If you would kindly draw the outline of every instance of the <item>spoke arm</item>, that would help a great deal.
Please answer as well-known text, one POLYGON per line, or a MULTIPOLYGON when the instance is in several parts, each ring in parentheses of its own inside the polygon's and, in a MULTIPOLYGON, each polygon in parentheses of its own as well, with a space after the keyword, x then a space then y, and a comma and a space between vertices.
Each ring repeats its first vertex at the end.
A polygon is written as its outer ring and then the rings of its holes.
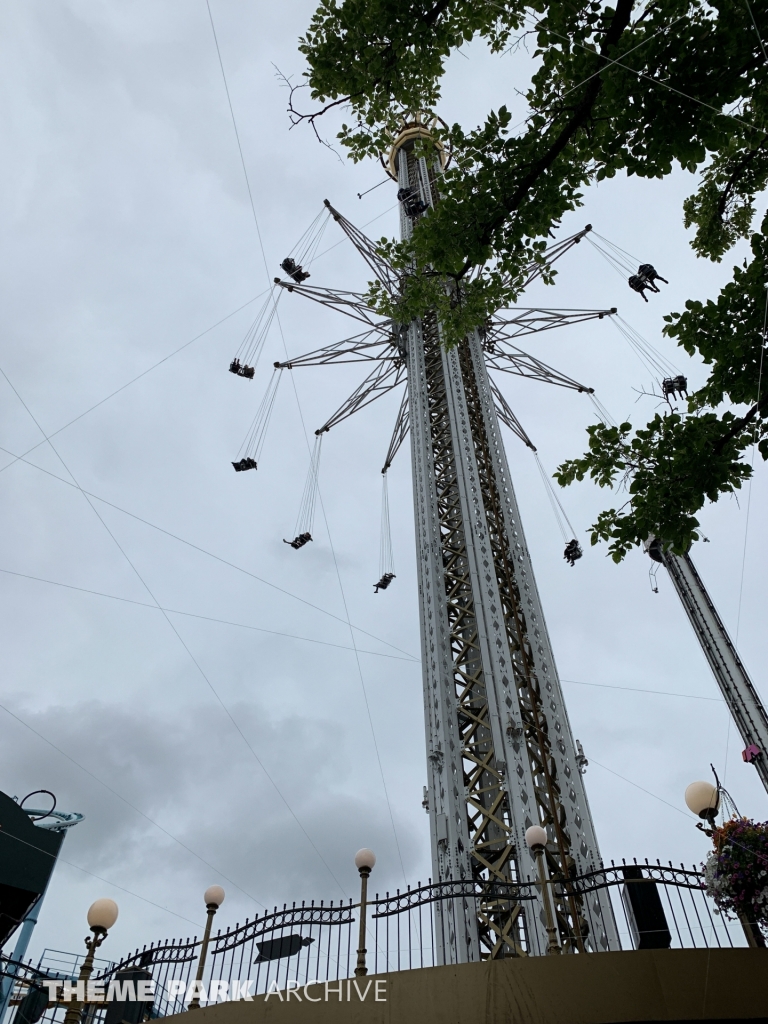
POLYGON ((617 308, 598 310, 524 308, 516 307, 508 314, 494 316, 487 330, 487 344, 493 345, 495 341, 505 339, 510 340, 525 335, 542 332, 556 328, 596 319, 600 319, 616 314, 617 308))
POLYGON ((295 292, 314 301, 340 312, 373 327, 377 325, 374 319, 378 314, 365 302, 364 296, 360 293, 336 289, 322 288, 300 284, 275 278, 275 285, 290 292, 295 292))
POLYGON ((398 289, 398 281, 396 273, 388 262, 383 258, 374 242, 365 235, 333 207, 326 198, 325 204, 335 221, 337 222, 378 279, 392 296, 398 289))
POLYGON ((383 468, 381 473, 386 473, 390 467, 409 430, 409 416, 408 393, 407 388, 404 392, 390 443, 383 468))
POLYGON ((545 270, 553 264, 575 245, 579 243, 592 229, 592 225, 588 224, 579 232, 547 248, 544 253, 544 264, 533 262, 528 266, 528 275, 522 287, 526 287, 543 274, 545 270))
POLYGON ((497 349, 492 353, 486 353, 488 368, 576 390, 583 393, 593 393, 595 390, 563 374, 515 346, 506 343, 503 350, 497 349))
POLYGON ((274 366, 280 369, 343 363, 391 360, 401 357, 393 341, 392 321, 385 322, 365 332, 281 362, 275 362, 274 366))
POLYGON ((533 451, 537 450, 504 397, 494 380, 490 379, 492 393, 493 393, 496 410, 499 420, 503 423, 533 451))
POLYGON ((405 379, 406 371, 402 361, 392 362, 387 361, 378 364, 345 402, 338 409, 315 433, 320 434, 328 431, 334 426, 395 388, 405 379))

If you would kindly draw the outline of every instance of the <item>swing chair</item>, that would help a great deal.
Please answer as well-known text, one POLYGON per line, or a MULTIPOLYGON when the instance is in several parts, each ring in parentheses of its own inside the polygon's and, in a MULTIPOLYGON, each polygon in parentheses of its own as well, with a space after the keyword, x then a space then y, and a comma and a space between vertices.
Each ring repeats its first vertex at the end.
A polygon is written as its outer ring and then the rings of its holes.
POLYGON ((238 459, 231 463, 236 473, 257 469, 275 403, 277 391, 281 377, 281 371, 275 369, 266 390, 247 435, 238 453, 238 459))
POLYGON ((257 469, 258 467, 256 460, 250 457, 246 457, 232 463, 233 466, 236 472, 241 472, 253 469, 257 469))
POLYGON ((577 540, 574 538, 566 544, 564 555, 564 559, 573 567, 578 559, 583 558, 583 552, 577 540))
POLYGON ((255 367, 241 364, 238 358, 234 358, 229 367, 229 372, 230 372, 248 379, 253 379, 255 372, 255 367))
POLYGON ((625 273, 630 272, 627 282, 631 289, 641 295, 644 301, 649 302, 645 294, 646 290, 656 293, 661 292, 655 281, 669 282, 660 275, 651 263, 639 264, 637 270, 632 269, 638 264, 637 259, 627 252, 594 231, 585 237, 622 277, 625 273), (594 240, 599 239, 600 243, 594 240))
POLYGON ((665 399, 671 404, 670 398, 688 397, 687 385, 688 386, 687 378, 681 374, 674 377, 669 377, 662 380, 662 391, 665 399))
POLYGON ((583 550, 574 535, 575 531, 553 486, 537 454, 534 450, 534 457, 548 497, 565 545, 563 556, 570 566, 574 567, 576 562, 583 557, 583 550), (569 532, 571 537, 569 541, 569 532))
POLYGON ((283 539, 283 542, 295 550, 299 550, 313 540, 312 533, 315 509, 318 489, 318 477, 322 440, 322 434, 317 434, 303 493, 293 540, 283 539))
POLYGON ((283 540, 283 543, 289 544, 293 549, 298 550, 313 539, 309 532, 304 532, 295 537, 292 541, 283 540))
POLYGON ((315 256, 320 242, 330 218, 330 211, 325 206, 301 237, 289 254, 280 264, 280 269, 297 284, 301 284, 311 276, 304 266, 310 264, 315 256))
POLYGON ((280 266, 283 271, 297 283, 301 283, 311 276, 309 272, 304 271, 302 266, 298 264, 292 258, 288 257, 281 262, 280 266))
POLYGON ((423 213, 428 209, 428 205, 422 200, 418 187, 413 186, 399 189, 397 196, 398 201, 403 204, 403 209, 406 215, 411 218, 417 217, 423 213))
POLYGON ((374 585, 374 593, 378 594, 380 590, 386 590, 395 578, 391 533, 387 474, 386 469, 382 474, 382 495, 381 518, 379 581, 374 585))

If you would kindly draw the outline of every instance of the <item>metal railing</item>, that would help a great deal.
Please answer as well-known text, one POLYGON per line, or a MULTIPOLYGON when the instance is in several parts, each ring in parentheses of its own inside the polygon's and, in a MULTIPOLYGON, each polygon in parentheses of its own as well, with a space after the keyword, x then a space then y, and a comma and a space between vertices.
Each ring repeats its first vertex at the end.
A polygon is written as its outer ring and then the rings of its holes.
MULTIPOLYGON (((242 998, 316 984, 333 986, 355 975, 359 905, 350 901, 339 903, 305 903, 288 905, 211 936, 203 982, 202 1002, 242 998)), ((704 891, 702 875, 694 869, 646 862, 614 865, 562 882, 551 882, 555 901, 576 900, 581 909, 583 938, 605 933, 598 900, 589 897, 602 890, 608 890, 622 949, 655 948, 718 948, 748 945, 741 923, 721 917, 704 891)), ((521 905, 523 915, 542 913, 538 882, 483 884, 467 881, 427 884, 370 899, 367 904, 367 966, 369 975, 434 966, 450 962, 450 949, 435 925, 434 904, 443 904, 442 920, 450 922, 453 909, 474 902, 478 914, 490 912, 506 901, 521 905)), ((153 1018, 184 1011, 200 953, 201 941, 195 937, 148 945, 93 975, 93 979, 108 984, 121 972, 142 967, 149 971, 157 989, 153 1005, 147 1010, 153 1018)), ((4 959, 1 972, 16 971, 16 1004, 30 982, 47 973, 29 963, 18 965, 4 959)), ((536 944, 540 930, 529 926, 526 953, 539 956, 547 952, 536 944)), ((50 1005, 43 1020, 61 1024, 66 1005, 50 1005)), ((87 1024, 99 1024, 106 1008, 91 1004, 85 1017, 87 1024)), ((563 951, 578 953, 591 948, 587 941, 570 945, 563 951)))

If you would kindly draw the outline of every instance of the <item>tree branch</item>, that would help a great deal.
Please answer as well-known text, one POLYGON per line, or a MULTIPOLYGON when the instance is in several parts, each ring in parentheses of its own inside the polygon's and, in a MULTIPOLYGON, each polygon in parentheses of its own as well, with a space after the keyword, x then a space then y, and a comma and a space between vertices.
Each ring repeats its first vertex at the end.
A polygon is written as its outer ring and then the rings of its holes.
POLYGON ((713 446, 713 450, 716 454, 720 454, 727 443, 738 435, 768 404, 768 392, 743 417, 736 419, 727 432, 713 446))
POLYGON ((762 149, 764 149, 768 141, 767 137, 755 148, 749 151, 736 165, 733 171, 727 181, 718 203, 717 211, 719 220, 722 222, 733 189, 741 175, 762 149))
MULTIPOLYGON (((589 81, 584 97, 575 109, 574 113, 546 153, 534 163, 532 169, 522 180, 504 205, 504 213, 498 217, 494 218, 480 236, 480 245, 488 245, 494 232, 521 203, 540 176, 548 170, 576 133, 588 119, 602 87, 602 71, 589 81)), ((614 15, 608 28, 599 51, 601 57, 607 57, 609 50, 617 44, 622 34, 629 24, 635 0, 619 0, 614 15)), ((457 275, 462 278, 472 266, 468 260, 457 275)))
POLYGON ((279 68, 273 64, 277 76, 289 91, 288 107, 287 108, 292 128, 304 121, 308 121, 312 128, 318 141, 332 151, 341 160, 340 156, 333 146, 320 136, 314 119, 321 116, 334 107, 347 103, 353 96, 345 96, 333 101, 311 114, 304 114, 296 110, 293 104, 294 93, 301 88, 306 88, 307 84, 293 85, 288 76, 281 72, 279 68))
POLYGON ((423 20, 428 24, 432 24, 447 8, 450 4, 451 0, 439 0, 439 2, 435 3, 431 10, 423 16, 423 20))

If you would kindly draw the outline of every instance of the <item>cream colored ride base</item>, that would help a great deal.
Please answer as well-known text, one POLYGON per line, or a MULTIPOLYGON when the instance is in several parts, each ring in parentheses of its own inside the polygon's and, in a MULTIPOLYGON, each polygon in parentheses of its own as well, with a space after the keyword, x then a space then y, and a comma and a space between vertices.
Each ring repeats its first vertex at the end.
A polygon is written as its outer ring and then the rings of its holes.
POLYGON ((309 989, 309 995, 322 1001, 313 1003, 305 1000, 258 996, 251 1002, 220 1003, 197 1012, 194 1024, 428 1024, 617 1024, 621 1022, 736 1020, 768 1020, 768 950, 757 949, 693 950, 660 950, 514 959, 412 970, 357 979, 349 985, 351 999, 347 1000, 347 982, 331 983, 332 990, 326 1003, 322 984, 309 989), (373 982, 363 1003, 356 992, 365 993, 368 981, 373 982), (378 979, 379 1002, 374 1000, 375 983, 378 979), (343 1000, 333 990, 341 983, 343 1000))

